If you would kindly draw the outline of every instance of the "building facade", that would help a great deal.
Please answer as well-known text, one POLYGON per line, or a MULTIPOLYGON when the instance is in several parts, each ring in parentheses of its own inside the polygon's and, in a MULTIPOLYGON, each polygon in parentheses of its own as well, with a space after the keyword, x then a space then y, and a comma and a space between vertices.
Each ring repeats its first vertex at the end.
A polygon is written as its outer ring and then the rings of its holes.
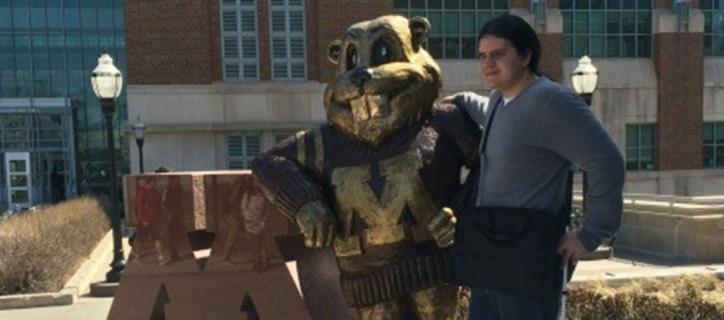
MULTIPOLYGON (((108 185, 108 157, 103 119, 100 106, 90 86, 90 76, 101 53, 108 53, 115 58, 115 63, 124 73, 126 64, 124 0, 8 0, 0 2, 0 154, 3 160, 0 166, 0 211, 9 208, 59 201, 84 193, 104 193, 108 185)), ((114 122, 116 133, 120 172, 128 171, 126 136, 120 133, 127 119, 124 94, 120 99, 114 122)))
MULTIPOLYGON (((146 169, 165 165, 184 170, 246 169, 255 155, 297 130, 325 122, 322 93, 333 72, 333 65, 326 60, 327 45, 354 22, 394 13, 409 16, 426 16, 433 28, 425 46, 437 60, 443 70, 443 94, 470 89, 484 94, 478 69, 476 36, 480 27, 493 16, 503 13, 518 14, 531 24, 539 34, 543 48, 541 70, 547 76, 570 86, 569 76, 581 55, 589 55, 600 72, 599 85, 591 106, 626 157, 628 173, 626 192, 689 195, 718 194, 724 188, 724 2, 711 0, 509 0, 212 0, 156 1, 127 0, 128 119, 141 118, 148 126, 144 155, 146 169)), ((129 145, 132 171, 138 171, 137 148, 129 145)))

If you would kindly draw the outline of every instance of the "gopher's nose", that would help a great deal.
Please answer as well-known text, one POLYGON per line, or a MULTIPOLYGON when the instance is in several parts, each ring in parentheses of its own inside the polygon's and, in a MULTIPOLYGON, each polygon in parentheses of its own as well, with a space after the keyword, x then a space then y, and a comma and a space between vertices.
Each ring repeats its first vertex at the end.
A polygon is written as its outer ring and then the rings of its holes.
POLYGON ((359 68, 354 71, 350 77, 351 82, 357 86, 357 87, 362 88, 365 82, 369 81, 372 77, 373 73, 372 69, 366 68, 359 68))

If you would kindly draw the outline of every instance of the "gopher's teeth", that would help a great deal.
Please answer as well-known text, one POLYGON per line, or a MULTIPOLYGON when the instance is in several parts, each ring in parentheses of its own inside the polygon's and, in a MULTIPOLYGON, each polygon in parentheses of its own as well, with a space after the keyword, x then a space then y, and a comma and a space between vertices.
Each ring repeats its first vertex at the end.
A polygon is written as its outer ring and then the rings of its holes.
POLYGON ((369 119, 369 109, 368 111, 366 96, 362 96, 358 98, 350 101, 350 104, 355 121, 364 121, 369 119))
POLYGON ((389 103, 387 95, 368 95, 367 100, 370 112, 370 116, 373 118, 379 118, 386 117, 389 113, 389 103))
POLYGON ((371 118, 376 119, 388 116, 390 112, 389 107, 389 97, 386 95, 365 95, 349 102, 355 121, 362 122, 360 121, 365 121, 371 118))

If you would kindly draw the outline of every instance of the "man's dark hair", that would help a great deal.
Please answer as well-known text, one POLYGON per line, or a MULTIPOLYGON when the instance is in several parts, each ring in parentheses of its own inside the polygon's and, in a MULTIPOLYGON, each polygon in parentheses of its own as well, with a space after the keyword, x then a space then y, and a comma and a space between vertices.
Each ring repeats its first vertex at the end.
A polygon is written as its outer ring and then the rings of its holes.
POLYGON ((530 54, 529 70, 534 74, 540 75, 538 68, 541 51, 541 45, 536 33, 526 21, 517 16, 509 14, 502 14, 490 20, 483 26, 479 32, 477 40, 478 45, 483 37, 489 35, 504 39, 510 42, 516 50, 520 56, 525 56, 529 50, 530 54))

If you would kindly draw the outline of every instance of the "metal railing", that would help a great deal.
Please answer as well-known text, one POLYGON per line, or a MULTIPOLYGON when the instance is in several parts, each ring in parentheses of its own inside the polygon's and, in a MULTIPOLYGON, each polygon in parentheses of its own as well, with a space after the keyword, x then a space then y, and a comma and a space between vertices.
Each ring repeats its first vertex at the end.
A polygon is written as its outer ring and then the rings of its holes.
MULTIPOLYGON (((724 217, 724 195, 708 196, 682 196, 666 195, 627 193, 623 196, 624 210, 642 211, 692 216, 717 215, 724 217)), ((574 191, 574 204, 580 205, 582 199, 582 195, 580 191, 574 191)))

